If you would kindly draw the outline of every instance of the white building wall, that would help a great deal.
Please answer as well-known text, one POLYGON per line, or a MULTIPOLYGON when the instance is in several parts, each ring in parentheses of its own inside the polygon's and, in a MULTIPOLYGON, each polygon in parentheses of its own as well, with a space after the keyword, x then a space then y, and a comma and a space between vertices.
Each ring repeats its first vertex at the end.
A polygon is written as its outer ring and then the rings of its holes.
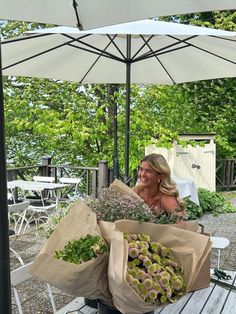
POLYGON ((183 147, 174 143, 172 149, 161 148, 154 145, 150 145, 145 148, 145 155, 152 153, 159 153, 163 155, 166 159, 170 167, 173 176, 181 177, 190 179, 194 181, 197 187, 205 188, 211 191, 216 191, 216 147, 214 142, 210 140, 210 143, 203 146, 205 147, 198 146, 194 147, 190 145, 183 147))

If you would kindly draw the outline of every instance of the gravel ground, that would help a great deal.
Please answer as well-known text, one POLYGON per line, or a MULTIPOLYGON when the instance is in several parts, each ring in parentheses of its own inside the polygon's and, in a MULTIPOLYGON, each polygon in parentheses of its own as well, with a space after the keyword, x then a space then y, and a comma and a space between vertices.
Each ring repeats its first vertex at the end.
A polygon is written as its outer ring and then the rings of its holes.
MULTIPOLYGON (((222 251, 220 267, 222 269, 236 271, 236 213, 230 214, 222 214, 217 216, 209 215, 205 215, 197 221, 204 225, 205 232, 209 232, 213 236, 227 237, 230 241, 230 245, 222 251)), ((39 313, 48 314, 53 313, 47 296, 45 284, 34 278, 20 285, 20 291, 22 298, 23 310, 25 314, 32 314, 39 313)), ((31 227, 29 232, 23 235, 12 244, 12 247, 19 252, 25 263, 33 261, 42 248, 44 241, 44 239, 38 235, 34 227, 31 227)), ((63 306, 74 298, 58 290, 53 288, 53 292, 58 309, 63 306)), ((13 254, 11 254, 11 271, 17 268, 21 265, 13 254)), ((211 267, 217 267, 217 254, 216 250, 212 250, 211 259, 211 267)), ((12 313, 16 314, 18 313, 14 297, 12 291, 12 313)), ((231 201, 236 208, 236 199, 231 201)))

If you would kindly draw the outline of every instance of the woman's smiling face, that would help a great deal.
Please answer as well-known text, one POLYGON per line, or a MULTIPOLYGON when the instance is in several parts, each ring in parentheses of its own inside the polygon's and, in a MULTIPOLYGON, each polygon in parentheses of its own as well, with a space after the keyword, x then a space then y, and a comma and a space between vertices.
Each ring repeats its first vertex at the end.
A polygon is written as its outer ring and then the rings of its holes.
POLYGON ((139 175, 140 183, 148 187, 150 186, 151 187, 157 185, 159 181, 161 178, 161 174, 156 171, 152 168, 148 162, 144 161, 142 161, 140 165, 138 175, 139 175))

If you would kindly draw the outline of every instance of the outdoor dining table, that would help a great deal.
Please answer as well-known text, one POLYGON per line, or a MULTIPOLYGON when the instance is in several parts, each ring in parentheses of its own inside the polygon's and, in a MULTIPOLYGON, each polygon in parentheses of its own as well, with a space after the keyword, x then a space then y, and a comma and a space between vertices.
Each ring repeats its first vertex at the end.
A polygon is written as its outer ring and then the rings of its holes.
POLYGON ((193 202, 198 205, 199 205, 199 201, 197 189, 195 182, 193 180, 186 178, 172 176, 172 180, 176 183, 176 186, 179 192, 180 198, 188 198, 193 202))
MULTIPOLYGON (((236 292, 234 289, 236 289, 236 271, 225 271, 230 275, 231 275, 233 279, 225 281, 229 284, 232 284, 232 289, 228 289, 219 285, 215 283, 211 282, 209 287, 191 292, 188 293, 175 303, 166 305, 164 308, 154 310, 154 314, 190 314, 188 313, 197 314, 214 314, 218 313, 225 314, 234 314, 236 306, 236 292)), ((77 297, 65 307, 63 307, 63 310, 57 312, 57 314, 71 313, 72 314, 80 313, 89 314, 96 314, 97 310, 90 307, 86 306, 82 297, 77 297)))
POLYGON ((10 181, 7 183, 7 187, 11 192, 13 195, 13 189, 15 188, 19 188, 25 193, 26 191, 41 192, 45 190, 53 191, 55 195, 56 201, 56 208, 58 205, 59 198, 60 194, 59 191, 60 191, 66 187, 68 187, 68 184, 56 183, 42 182, 34 181, 16 180, 12 180, 14 181, 10 181))

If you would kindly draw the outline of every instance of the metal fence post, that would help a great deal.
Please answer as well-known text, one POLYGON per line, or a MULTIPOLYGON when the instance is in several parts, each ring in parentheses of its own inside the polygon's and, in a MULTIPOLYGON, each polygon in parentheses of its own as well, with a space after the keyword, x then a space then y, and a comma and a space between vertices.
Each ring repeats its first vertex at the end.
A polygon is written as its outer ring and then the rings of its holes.
POLYGON ((51 169, 47 166, 51 164, 52 157, 50 156, 45 156, 43 157, 42 158, 41 163, 42 167, 40 167, 40 175, 45 176, 51 176, 51 169))
POLYGON ((109 182, 108 181, 108 162, 104 160, 100 161, 99 160, 99 164, 98 169, 99 167, 98 174, 98 193, 100 192, 102 188, 108 187, 109 182))

